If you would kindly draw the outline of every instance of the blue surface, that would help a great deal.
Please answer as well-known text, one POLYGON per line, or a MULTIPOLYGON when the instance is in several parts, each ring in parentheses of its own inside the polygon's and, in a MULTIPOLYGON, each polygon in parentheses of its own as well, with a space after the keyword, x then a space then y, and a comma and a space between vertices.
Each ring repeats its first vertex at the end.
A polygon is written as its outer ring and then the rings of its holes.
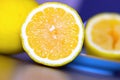
POLYGON ((116 62, 107 60, 100 59, 88 56, 86 54, 80 53, 82 54, 78 56, 73 62, 68 65, 68 67, 73 68, 78 70, 82 70, 95 73, 100 74, 109 75, 113 75, 117 72, 120 72, 120 62, 116 62))

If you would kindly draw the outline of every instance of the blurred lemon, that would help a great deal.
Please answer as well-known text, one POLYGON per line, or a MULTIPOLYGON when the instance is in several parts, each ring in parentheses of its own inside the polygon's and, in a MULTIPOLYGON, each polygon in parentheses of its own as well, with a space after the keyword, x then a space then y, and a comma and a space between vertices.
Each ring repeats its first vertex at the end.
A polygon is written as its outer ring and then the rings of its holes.
POLYGON ((20 29, 26 17, 31 10, 38 5, 36 1, 35 3, 35 0, 1 0, 0 3, 0 55, 1 53, 4 54, 12 54, 22 52, 23 48, 22 50, 22 47, 20 39, 20 29))
POLYGON ((115 13, 102 13, 104 14, 99 14, 95 16, 88 20, 86 27, 85 36, 85 42, 86 50, 88 54, 96 56, 102 58, 112 60, 120 60, 120 15, 115 13))

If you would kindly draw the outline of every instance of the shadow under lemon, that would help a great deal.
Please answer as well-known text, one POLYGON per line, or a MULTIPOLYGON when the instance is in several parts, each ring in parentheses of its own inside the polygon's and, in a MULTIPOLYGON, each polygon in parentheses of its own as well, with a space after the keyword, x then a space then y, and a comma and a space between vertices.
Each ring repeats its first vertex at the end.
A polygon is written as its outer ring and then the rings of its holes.
POLYGON ((17 61, 11 58, 6 56, 0 55, 0 80, 12 80, 12 77, 15 71, 16 66, 17 68, 17 64, 18 62, 17 61))
POLYGON ((24 61, 16 59, 17 58, 13 58, 9 56, 0 55, 0 80, 51 80, 49 79, 54 80, 70 80, 68 75, 61 71, 60 70, 47 67, 42 66, 40 65, 28 63, 24 61))

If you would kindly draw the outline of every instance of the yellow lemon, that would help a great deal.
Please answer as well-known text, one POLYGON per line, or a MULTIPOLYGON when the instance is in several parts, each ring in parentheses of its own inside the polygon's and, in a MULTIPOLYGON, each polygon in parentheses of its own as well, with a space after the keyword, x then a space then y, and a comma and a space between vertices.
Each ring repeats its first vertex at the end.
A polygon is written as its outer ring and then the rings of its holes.
POLYGON ((86 49, 88 54, 100 57, 101 58, 112 60, 119 60, 120 58, 120 15, 115 13, 102 13, 104 14, 99 14, 95 16, 88 20, 86 27, 85 34, 85 43, 86 49))
POLYGON ((34 1, 36 0, 1 0, 0 3, 0 54, 11 54, 18 53, 22 51, 22 47, 20 39, 20 30, 22 25, 26 18, 26 17, 31 10, 35 7, 38 6, 37 2, 34 1))
POLYGON ((84 29, 82 21, 80 17, 76 11, 72 8, 64 4, 55 2, 47 2, 49 3, 45 3, 36 8, 30 13, 25 22, 22 28, 22 30, 21 34, 22 38, 23 46, 25 50, 32 59, 37 62, 48 66, 61 66, 66 64, 70 62, 75 59, 75 58, 79 53, 81 51, 83 42, 84 34, 84 29))

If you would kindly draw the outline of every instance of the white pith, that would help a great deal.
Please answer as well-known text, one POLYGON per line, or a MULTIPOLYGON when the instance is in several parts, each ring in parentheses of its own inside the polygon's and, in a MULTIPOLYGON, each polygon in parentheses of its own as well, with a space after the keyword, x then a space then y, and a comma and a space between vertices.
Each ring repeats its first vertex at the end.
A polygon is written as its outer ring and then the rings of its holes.
POLYGON ((86 32, 87 40, 89 40, 89 44, 93 47, 101 52, 106 53, 110 54, 108 53, 120 54, 120 50, 106 50, 102 48, 96 44, 92 41, 92 39, 91 35, 92 37, 91 32, 94 25, 95 24, 100 21, 102 20, 106 20, 115 19, 120 21, 120 15, 115 14, 111 14, 107 13, 106 14, 102 14, 95 17, 90 20, 87 25, 88 25, 86 32))
POLYGON ((33 10, 27 18, 26 22, 23 24, 22 29, 22 35, 24 47, 26 48, 29 53, 28 54, 35 58, 38 62, 44 63, 49 65, 50 64, 55 65, 59 65, 69 61, 74 58, 79 51, 81 50, 83 41, 81 40, 83 40, 84 30, 83 32, 82 22, 78 16, 79 15, 75 15, 77 14, 69 8, 60 4, 48 4, 44 6, 41 6, 33 10), (40 11, 42 11, 46 8, 49 8, 47 7, 61 8, 68 12, 69 13, 71 13, 75 18, 76 22, 79 26, 80 31, 79 36, 79 41, 77 46, 70 56, 67 57, 62 59, 56 60, 50 60, 47 58, 42 58, 38 56, 34 53, 34 51, 29 45, 28 40, 27 42, 26 28, 27 25, 30 21, 33 15, 40 11))

